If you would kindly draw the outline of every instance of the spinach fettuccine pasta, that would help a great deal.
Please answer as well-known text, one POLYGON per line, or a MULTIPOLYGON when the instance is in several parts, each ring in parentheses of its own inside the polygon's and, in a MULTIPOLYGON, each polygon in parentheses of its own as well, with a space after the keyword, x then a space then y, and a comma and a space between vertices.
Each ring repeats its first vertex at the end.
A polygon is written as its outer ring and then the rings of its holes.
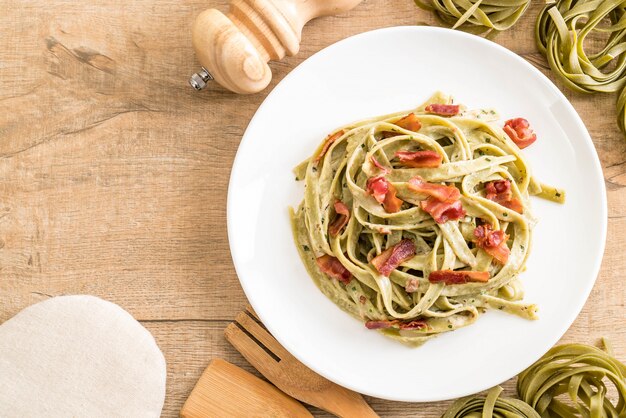
POLYGON ((294 237, 301 257, 309 273, 322 292, 340 307, 365 323, 366 328, 374 329, 410 345, 419 345, 436 336, 471 324, 487 309, 496 309, 528 319, 537 318, 537 306, 522 302, 523 292, 520 277, 531 249, 532 231, 535 221, 530 208, 530 195, 563 203, 566 193, 536 180, 520 149, 532 144, 538 138, 524 118, 510 119, 502 127, 495 110, 469 110, 453 102, 449 96, 438 93, 416 109, 352 123, 334 131, 321 143, 313 155, 295 169, 296 179, 304 181, 304 200, 291 214, 294 237))
POLYGON ((434 12, 440 20, 449 25, 454 29, 459 29, 476 34, 484 34, 497 33, 508 29, 514 26, 530 5, 530 0, 415 0, 416 5, 420 8, 434 12))
POLYGON ((490 418, 494 417, 529 418, 542 418, 531 406, 520 400, 506 397, 499 397, 502 391, 501 387, 497 386, 488 391, 485 397, 473 396, 459 399, 453 403, 449 409, 442 415, 442 418, 490 418))
POLYGON ((584 344, 567 344, 554 347, 539 360, 518 376, 517 390, 519 397, 540 413, 541 417, 567 418, 572 417, 607 418, 620 418, 626 416, 626 366, 614 357, 610 345, 603 339, 604 350, 584 344))
POLYGON ((618 125, 625 135, 626 102, 626 0, 557 0, 548 2, 539 14, 535 28, 535 36, 538 49, 546 58, 551 69, 568 88, 581 93, 619 93, 617 103, 618 125))

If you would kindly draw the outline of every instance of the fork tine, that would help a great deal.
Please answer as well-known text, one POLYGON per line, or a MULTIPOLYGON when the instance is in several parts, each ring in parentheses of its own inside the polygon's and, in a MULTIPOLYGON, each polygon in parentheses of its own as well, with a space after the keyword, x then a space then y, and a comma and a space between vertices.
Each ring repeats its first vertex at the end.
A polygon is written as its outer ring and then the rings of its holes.
POLYGON ((269 332, 253 319, 245 312, 240 312, 236 318, 236 322, 241 325, 244 329, 252 335, 259 341, 269 350, 281 359, 285 358, 288 354, 287 352, 269 332))
POLYGON ((260 346, 234 323, 230 323, 226 328, 224 332, 226 338, 234 348, 242 354, 246 360, 262 374, 267 376, 267 373, 270 373, 276 363, 276 360, 260 346))

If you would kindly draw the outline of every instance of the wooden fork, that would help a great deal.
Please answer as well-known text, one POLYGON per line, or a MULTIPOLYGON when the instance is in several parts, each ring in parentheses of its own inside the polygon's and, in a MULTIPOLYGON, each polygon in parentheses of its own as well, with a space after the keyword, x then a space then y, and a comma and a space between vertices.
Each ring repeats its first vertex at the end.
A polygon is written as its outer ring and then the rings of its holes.
POLYGON ((373 418, 378 416, 363 399, 361 395, 331 382, 309 369, 284 349, 278 342, 265 328, 261 323, 253 309, 248 305, 246 311, 240 312, 235 321, 229 324, 225 330, 225 337, 255 368, 277 387, 292 397, 343 418, 357 417, 362 418, 373 418))

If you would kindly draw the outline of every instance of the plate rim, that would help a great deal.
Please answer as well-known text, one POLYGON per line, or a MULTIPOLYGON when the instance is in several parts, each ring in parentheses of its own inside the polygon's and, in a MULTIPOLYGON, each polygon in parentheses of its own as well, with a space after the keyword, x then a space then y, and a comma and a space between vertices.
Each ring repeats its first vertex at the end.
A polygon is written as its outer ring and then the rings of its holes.
MULTIPOLYGON (((241 163, 242 148, 250 140, 248 134, 262 108, 270 101, 279 85, 297 75, 302 64, 334 47, 363 37, 374 36, 378 33, 401 31, 418 32, 443 32, 460 38, 464 42, 477 42, 506 54, 540 78, 544 85, 550 88, 573 115, 576 125, 576 131, 585 134, 583 143, 592 161, 593 168, 599 176, 598 188, 601 196, 600 214, 601 228, 601 240, 592 270, 594 279, 588 281, 586 288, 580 290, 582 295, 575 309, 576 314, 571 321, 565 321, 559 330, 555 332, 546 352, 558 342, 578 318, 591 293, 599 275, 606 248, 608 220, 608 206, 606 188, 602 166, 593 140, 579 114, 564 94, 549 78, 521 56, 497 43, 463 31, 440 27, 422 26, 410 26, 394 26, 365 31, 342 39, 323 48, 301 62, 276 84, 255 111, 243 134, 233 161, 228 183, 226 217, 227 215, 227 234, 231 258, 239 281, 248 301, 266 327, 282 346, 298 360, 315 372, 334 383, 362 394, 386 400, 402 402, 438 402, 458 398, 487 390, 492 386, 483 387, 475 392, 424 398, 417 397, 407 398, 401 396, 397 397, 370 391, 358 385, 342 381, 317 368, 309 361, 298 356, 296 350, 283 340, 272 324, 266 321, 263 308, 259 310, 253 301, 255 297, 250 297, 250 290, 241 278, 237 252, 232 243, 236 241, 231 224, 233 217, 234 174, 241 163)), ((515 377, 541 357, 539 357, 499 383, 501 384, 515 377)))

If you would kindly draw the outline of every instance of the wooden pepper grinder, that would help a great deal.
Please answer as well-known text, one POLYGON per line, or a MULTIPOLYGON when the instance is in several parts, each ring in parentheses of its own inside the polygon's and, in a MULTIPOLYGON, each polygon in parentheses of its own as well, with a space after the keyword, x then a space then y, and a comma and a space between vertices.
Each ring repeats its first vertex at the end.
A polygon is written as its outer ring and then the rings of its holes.
POLYGON ((203 89, 209 80, 214 80, 231 91, 242 94, 256 93, 264 89, 271 81, 271 70, 267 64, 268 60, 280 60, 286 55, 294 56, 298 51, 303 26, 313 18, 341 13, 350 10, 363 0, 232 0, 230 12, 226 15, 214 9, 205 10, 195 20, 192 31, 193 45, 202 69, 190 78, 189 83, 197 90, 203 89))

